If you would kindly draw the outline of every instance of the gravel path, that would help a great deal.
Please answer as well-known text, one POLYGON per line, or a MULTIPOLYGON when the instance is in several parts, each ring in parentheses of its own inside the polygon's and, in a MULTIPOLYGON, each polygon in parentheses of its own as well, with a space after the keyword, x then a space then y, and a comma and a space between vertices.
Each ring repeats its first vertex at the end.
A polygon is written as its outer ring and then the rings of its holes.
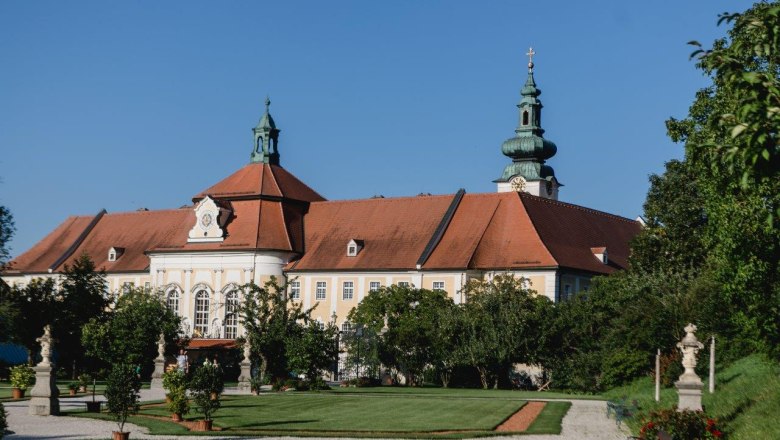
MULTIPOLYGON (((9 430, 14 433, 4 437, 9 440, 46 439, 104 439, 111 438, 111 432, 116 430, 116 423, 92 419, 69 417, 45 417, 28 415, 27 401, 10 401, 3 403, 8 413, 9 430)), ((563 421, 561 435, 535 435, 490 437, 495 440, 504 439, 527 440, 626 440, 627 433, 618 429, 614 420, 605 418, 605 401, 571 400, 573 404, 563 421)), ((130 439, 175 439, 204 440, 203 436, 153 436, 148 434, 146 429, 127 423, 124 430, 132 432, 130 439)), ((84 403, 92 397, 60 399, 61 411, 73 408, 84 408, 84 403)), ((164 399, 164 393, 160 391, 141 390, 142 401, 164 399)), ((251 437, 209 436, 208 440, 233 439, 247 440, 251 437)), ((257 437, 264 440, 283 439, 293 439, 293 437, 257 437)), ((332 437, 326 440, 339 440, 332 437)))

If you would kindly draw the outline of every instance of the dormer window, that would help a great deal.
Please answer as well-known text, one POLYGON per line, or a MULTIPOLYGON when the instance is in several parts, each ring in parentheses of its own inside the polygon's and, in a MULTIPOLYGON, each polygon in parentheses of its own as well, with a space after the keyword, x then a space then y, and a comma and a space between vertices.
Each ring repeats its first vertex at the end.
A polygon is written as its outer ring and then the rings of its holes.
POLYGON ((108 260, 109 262, 113 262, 120 258, 122 254, 123 254, 125 249, 121 247, 113 247, 109 249, 108 256, 108 260))
POLYGON ((602 264, 606 264, 605 265, 609 263, 607 249, 606 247, 592 247, 591 250, 595 257, 600 260, 602 264))
POLYGON ((347 257, 353 257, 357 256, 364 246, 363 240, 356 239, 352 239, 348 242, 347 249, 347 257))

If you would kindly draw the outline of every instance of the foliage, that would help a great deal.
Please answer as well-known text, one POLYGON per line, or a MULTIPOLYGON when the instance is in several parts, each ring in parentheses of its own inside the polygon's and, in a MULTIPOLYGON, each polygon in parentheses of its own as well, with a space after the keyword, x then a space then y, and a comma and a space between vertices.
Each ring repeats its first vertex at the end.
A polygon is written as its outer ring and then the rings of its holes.
POLYGON ((273 277, 262 288, 253 283, 242 286, 243 300, 238 312, 251 346, 252 354, 260 359, 259 376, 264 377, 268 374, 277 378, 285 378, 289 370, 287 350, 292 336, 300 334, 300 327, 311 320, 310 315, 312 310, 303 310, 301 304, 291 301, 287 294, 287 285, 279 282, 273 277))
POLYGON ((107 380, 105 394, 107 401, 108 412, 114 416, 119 428, 119 432, 122 432, 125 423, 130 415, 138 413, 139 407, 139 392, 141 385, 140 380, 135 373, 135 369, 132 365, 124 363, 116 363, 108 375, 107 380))
POLYGON ((77 391, 80 385, 78 381, 72 381, 68 383, 68 389, 73 391, 77 391))
MULTIPOLYGON (((177 379, 175 385, 169 384, 170 388, 166 388, 168 391, 167 396, 170 400, 167 405, 168 410, 172 413, 181 415, 188 414, 190 410, 190 405, 187 396, 186 380, 180 383, 177 379)), ((179 372, 179 375, 183 377, 183 373, 179 372)))
POLYGON ((8 426, 7 419, 7 414, 1 401, 0 404, 0 440, 5 436, 5 432, 8 426))
POLYGON ((187 381, 186 377, 184 372, 177 369, 172 369, 172 370, 165 372, 162 377, 162 382, 163 388, 171 392, 176 389, 182 388, 186 389, 187 381))
MULTIPOLYGON (((437 330, 443 311, 453 307, 452 301, 443 291, 434 291, 392 285, 370 292, 348 316, 349 321, 358 325, 377 335, 377 351, 379 359, 386 367, 397 369, 405 375, 409 385, 422 385, 421 375, 426 365, 437 363, 436 353, 432 348, 438 340, 437 330)), ((350 352, 355 345, 349 344, 350 352)))
POLYGON ((194 401, 198 411, 204 414, 205 420, 211 420, 213 413, 221 407, 220 395, 224 388, 222 373, 218 366, 211 364, 204 364, 196 369, 190 382, 190 387, 194 401))
POLYGON ((457 332, 453 335, 456 339, 455 350, 462 362, 477 368, 483 388, 487 388, 491 383, 496 389, 501 381, 502 386, 509 387, 509 374, 514 364, 519 363, 533 364, 539 362, 546 343, 547 335, 545 328, 552 312, 552 303, 545 296, 539 296, 525 287, 526 280, 516 278, 509 274, 499 274, 489 281, 474 280, 468 283, 464 289, 468 301, 461 306, 460 323, 456 324, 457 332))
POLYGON ((12 387, 22 389, 20 390, 25 390, 30 387, 33 383, 35 378, 35 374, 34 370, 30 367, 26 365, 18 365, 10 368, 10 380, 12 387))
POLYGON ((73 368, 72 377, 76 376, 76 370, 85 363, 84 352, 81 342, 82 328, 90 319, 102 320, 110 303, 110 298, 106 288, 105 274, 95 270, 95 266, 88 254, 84 253, 71 265, 65 265, 61 285, 57 296, 58 308, 54 321, 53 332, 57 342, 59 357, 58 362, 60 366, 69 369, 73 368))
POLYGON ((1 337, 5 337, 7 341, 24 346, 28 352, 28 363, 32 364, 34 356, 39 351, 39 345, 35 340, 43 334, 44 325, 53 323, 58 306, 57 299, 56 284, 53 278, 35 278, 22 288, 16 285, 9 289, 0 289, 0 304, 4 304, 0 309, 4 314, 3 320, 10 331, 1 337))
POLYGON ((640 439, 647 440, 658 438, 658 433, 662 430, 668 434, 672 440, 712 440, 722 438, 724 434, 718 429, 717 421, 708 417, 701 411, 697 411, 687 410, 679 411, 675 408, 651 412, 643 422, 644 423, 640 431, 640 439))
POLYGON ((86 388, 93 383, 93 376, 89 374, 85 373, 78 376, 78 380, 79 386, 86 388))
POLYGON ((8 245, 15 231, 15 227, 12 214, 5 206, 0 206, 0 271, 4 268, 10 257, 10 250, 8 245))
POLYGON ((285 340, 285 346, 289 368, 293 371, 304 374, 309 382, 316 382, 320 379, 321 371, 331 366, 338 355, 338 348, 336 344, 336 335, 338 330, 332 323, 323 329, 314 323, 309 323, 309 325, 298 327, 294 333, 288 334, 285 340))
POLYGON ((173 347, 176 339, 181 318, 173 313, 161 300, 159 296, 141 289, 135 289, 119 297, 112 311, 103 318, 92 318, 82 329, 82 342, 88 354, 110 364, 119 362, 140 366, 149 366, 157 355, 157 341, 161 332, 165 334, 165 339, 168 347, 173 347))
POLYGON ((780 118, 780 3, 757 3, 743 14, 722 14, 718 23, 734 23, 730 33, 731 40, 717 40, 710 50, 701 49, 701 44, 694 41, 689 43, 700 48, 691 55, 700 57, 699 67, 713 78, 719 89, 726 90, 735 98, 731 111, 720 113, 707 121, 707 126, 711 131, 725 132, 726 136, 711 139, 709 143, 701 143, 702 147, 712 149, 720 156, 722 163, 742 171, 742 184, 745 189, 755 180, 776 178, 780 165, 780 138, 778 134, 780 118))

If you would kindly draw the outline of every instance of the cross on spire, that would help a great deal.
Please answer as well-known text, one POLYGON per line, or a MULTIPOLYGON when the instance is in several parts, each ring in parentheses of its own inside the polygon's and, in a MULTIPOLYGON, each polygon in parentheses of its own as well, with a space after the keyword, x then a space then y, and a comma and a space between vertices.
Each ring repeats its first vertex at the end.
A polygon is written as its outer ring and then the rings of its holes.
POLYGON ((529 61, 528 65, 529 71, 532 71, 534 66, 533 61, 533 57, 536 53, 531 46, 530 48, 529 46, 529 51, 525 54, 529 57, 529 61))

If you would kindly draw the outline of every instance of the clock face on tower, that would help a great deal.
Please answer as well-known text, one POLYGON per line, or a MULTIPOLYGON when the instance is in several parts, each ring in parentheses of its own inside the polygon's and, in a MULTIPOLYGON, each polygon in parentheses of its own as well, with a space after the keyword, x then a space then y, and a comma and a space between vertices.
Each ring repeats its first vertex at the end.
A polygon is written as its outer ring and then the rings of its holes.
POLYGON ((210 212, 206 212, 202 214, 200 221, 201 226, 205 229, 206 229, 211 225, 213 221, 213 217, 211 213, 210 212))
POLYGON ((526 180, 521 176, 516 176, 510 180, 510 184, 513 190, 517 192, 525 191, 526 187, 526 180))

